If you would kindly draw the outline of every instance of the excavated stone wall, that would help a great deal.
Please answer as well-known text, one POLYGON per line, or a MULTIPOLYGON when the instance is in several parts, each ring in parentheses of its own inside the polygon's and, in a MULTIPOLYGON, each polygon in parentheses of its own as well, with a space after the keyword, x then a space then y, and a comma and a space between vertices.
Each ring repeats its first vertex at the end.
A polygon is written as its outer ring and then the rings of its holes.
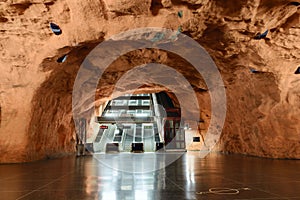
MULTIPOLYGON (((69 154, 75 152, 75 136, 71 110, 73 84, 80 65, 87 54, 99 43, 120 32, 141 27, 162 27, 177 30, 181 25, 183 34, 190 36, 206 49, 213 58, 221 73, 226 88, 227 100, 227 115, 221 139, 215 150, 274 158, 300 158, 300 75, 293 74, 300 64, 300 9, 299 2, 286 0, 243 0, 239 1, 199 0, 89 0, 85 1, 63 0, 5 0, 0 2, 0 47, 1 51, 0 68, 0 105, 1 109, 0 140, 0 162, 22 162, 69 154), (49 28, 49 22, 55 22, 62 28, 62 34, 58 36, 54 35, 49 28), (253 39, 258 32, 263 33, 267 28, 269 32, 266 39, 258 40, 253 39), (64 54, 69 54, 66 62, 57 64, 56 60, 64 54), (178 15, 178 10, 183 12, 182 19, 178 15), (260 73, 250 73, 252 68, 260 73)), ((98 105, 109 99, 115 83, 125 72, 137 65, 149 62, 162 63, 175 68, 185 76, 197 93, 202 117, 207 128, 210 118, 210 101, 207 89, 201 77, 195 75, 192 67, 179 56, 164 51, 147 49, 134 51, 122 56, 112 64, 99 84, 96 101, 98 105)), ((167 89, 156 85, 148 85, 141 88, 136 92, 155 92, 167 89)))

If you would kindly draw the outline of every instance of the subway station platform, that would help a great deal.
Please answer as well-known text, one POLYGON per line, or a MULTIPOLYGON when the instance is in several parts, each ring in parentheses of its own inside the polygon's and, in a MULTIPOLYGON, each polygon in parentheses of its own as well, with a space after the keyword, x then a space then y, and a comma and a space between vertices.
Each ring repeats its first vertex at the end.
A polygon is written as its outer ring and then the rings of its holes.
MULTIPOLYGON (((180 155, 178 159, 164 168, 154 171, 130 173, 125 170, 121 170, 119 165, 123 165, 122 159, 117 158, 122 154, 113 154, 114 161, 110 166, 105 163, 101 157, 90 156, 80 157, 69 157, 51 160, 39 161, 33 163, 0 165, 0 199, 7 200, 48 200, 58 200, 62 199, 79 200, 87 199, 122 200, 187 199, 210 199, 214 200, 235 199, 278 199, 300 199, 300 160, 279 160, 267 159, 237 155, 226 155, 218 153, 212 153, 204 158, 200 158, 197 152, 187 152, 180 155)), ((153 164, 153 161, 144 159, 142 165, 153 164)), ((133 155, 128 152, 127 156, 133 155)))

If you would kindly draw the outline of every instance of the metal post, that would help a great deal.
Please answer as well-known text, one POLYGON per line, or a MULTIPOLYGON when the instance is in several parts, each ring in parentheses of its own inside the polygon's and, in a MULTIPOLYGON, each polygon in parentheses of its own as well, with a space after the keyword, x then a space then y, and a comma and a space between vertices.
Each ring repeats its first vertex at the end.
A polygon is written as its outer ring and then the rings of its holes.
POLYGON ((79 139, 78 137, 77 150, 77 156, 85 155, 85 151, 86 135, 86 120, 85 118, 81 118, 79 121, 79 126, 78 135, 79 139))

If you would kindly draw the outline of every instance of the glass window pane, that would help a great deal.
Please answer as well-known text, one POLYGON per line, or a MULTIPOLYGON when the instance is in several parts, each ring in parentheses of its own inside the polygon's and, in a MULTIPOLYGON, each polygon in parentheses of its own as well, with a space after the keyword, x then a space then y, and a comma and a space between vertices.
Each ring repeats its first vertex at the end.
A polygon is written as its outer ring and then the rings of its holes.
POLYGON ((142 105, 150 105, 150 100, 143 100, 142 103, 142 105))
POLYGON ((129 105, 137 105, 138 103, 138 101, 136 100, 129 100, 129 105))

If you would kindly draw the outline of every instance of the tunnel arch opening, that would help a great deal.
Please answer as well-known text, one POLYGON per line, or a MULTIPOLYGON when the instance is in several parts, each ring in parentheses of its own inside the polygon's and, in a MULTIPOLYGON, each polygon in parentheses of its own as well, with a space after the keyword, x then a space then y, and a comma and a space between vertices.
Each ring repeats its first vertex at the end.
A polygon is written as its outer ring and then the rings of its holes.
MULTIPOLYGON (((96 42, 84 47, 78 48, 70 51, 67 61, 60 68, 54 67, 52 62, 47 61, 46 65, 40 65, 48 70, 52 70, 48 79, 44 82, 36 93, 33 103, 33 111, 32 118, 29 129, 29 139, 30 143, 28 147, 30 150, 28 154, 29 159, 33 160, 42 158, 55 157, 75 152, 76 138, 74 123, 72 119, 71 106, 72 87, 78 71, 79 66, 85 57, 98 43, 96 42)), ((104 102, 110 99, 111 92, 116 81, 127 71, 131 69, 138 64, 143 63, 152 62, 163 63, 173 68, 183 74, 189 81, 193 88, 196 92, 199 103, 204 110, 201 114, 200 118, 205 120, 206 124, 203 127, 207 128, 210 121, 210 98, 207 87, 201 77, 186 60, 171 52, 157 49, 148 49, 146 48, 133 51, 123 55, 113 62, 103 75, 99 82, 96 93, 95 106, 100 106, 104 102)), ((194 125, 195 130, 199 129, 197 124, 194 125)), ((153 87, 155 85, 148 85, 148 89, 153 87)), ((139 91, 145 90, 145 87, 139 91)))

